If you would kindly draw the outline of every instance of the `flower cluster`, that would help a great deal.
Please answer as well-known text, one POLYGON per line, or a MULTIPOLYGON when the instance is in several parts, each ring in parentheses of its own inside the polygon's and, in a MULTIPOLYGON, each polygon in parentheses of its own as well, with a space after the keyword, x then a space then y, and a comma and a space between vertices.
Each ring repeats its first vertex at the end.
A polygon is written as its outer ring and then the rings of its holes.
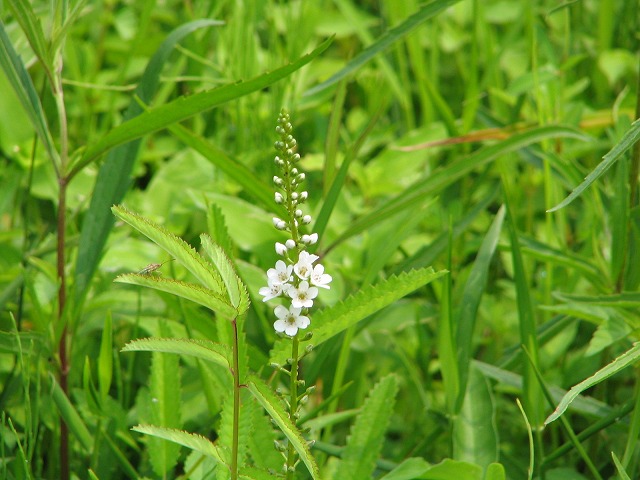
POLYGON ((274 144, 279 155, 275 157, 275 163, 281 172, 281 176, 274 176, 274 183, 276 187, 275 202, 284 206, 287 211, 287 219, 273 218, 274 228, 290 233, 290 237, 284 244, 277 242, 275 246, 276 253, 284 258, 267 271, 267 285, 258 291, 265 301, 281 296, 290 298, 291 303, 288 308, 282 305, 277 306, 274 311, 278 319, 274 324, 275 330, 292 337, 296 335, 299 329, 304 329, 310 325, 310 318, 304 314, 312 306, 320 288, 329 289, 332 277, 324 272, 324 266, 317 262, 319 257, 306 251, 305 246, 315 244, 318 240, 318 233, 302 234, 300 230, 301 226, 311 223, 312 217, 304 213, 300 207, 308 199, 308 192, 300 191, 300 185, 305 179, 304 173, 300 173, 295 166, 301 157, 296 151, 297 143, 291 134, 292 128, 288 113, 282 111, 279 116, 276 131, 281 139, 274 144))

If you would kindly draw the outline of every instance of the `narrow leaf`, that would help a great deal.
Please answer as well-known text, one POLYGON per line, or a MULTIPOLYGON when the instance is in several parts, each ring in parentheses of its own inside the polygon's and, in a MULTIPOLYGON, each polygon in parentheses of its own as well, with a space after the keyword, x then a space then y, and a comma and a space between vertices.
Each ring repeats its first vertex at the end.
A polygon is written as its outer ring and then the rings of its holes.
POLYGON ((237 311, 229 302, 228 298, 220 293, 201 286, 172 279, 169 279, 155 275, 133 274, 124 274, 115 278, 114 282, 124 283, 148 287, 175 295, 197 303, 210 309, 227 319, 233 318, 237 315, 237 311))
POLYGON ((122 348, 122 352, 142 351, 170 353, 198 358, 214 363, 226 368, 230 367, 229 359, 231 354, 229 348, 223 345, 204 340, 173 338, 146 338, 134 340, 129 342, 122 348))
POLYGON ((74 406, 54 378, 50 376, 51 385, 50 390, 53 400, 57 407, 60 414, 70 431, 79 442, 86 453, 91 452, 94 445, 94 440, 85 424, 74 406))
POLYGON ((384 440, 384 434, 391 416, 398 388, 397 379, 394 375, 388 375, 381 380, 371 391, 369 396, 365 401, 352 429, 342 456, 335 478, 357 480, 367 478, 371 478, 384 440))
POLYGON ((45 147, 48 155, 55 165, 59 165, 59 156, 54 144, 42 107, 38 94, 28 73, 21 59, 13 47, 4 27, 4 23, 0 20, 0 64, 13 88, 20 102, 25 110, 38 136, 45 147))
POLYGON ((461 0, 437 0, 424 6, 414 14, 409 17, 402 23, 390 29, 375 42, 367 47, 354 58, 341 70, 327 80, 305 92, 304 96, 309 96, 324 90, 355 72, 377 55, 386 49, 394 43, 402 39, 427 20, 435 16, 450 6, 461 0))
POLYGON ((298 428, 290 420, 280 401, 265 382, 255 375, 250 375, 247 384, 248 388, 257 400, 268 413, 293 446, 307 468, 313 479, 320 479, 320 472, 315 460, 311 454, 307 441, 303 438, 298 428))
POLYGON ((50 53, 44 34, 40 20, 33 10, 31 2, 20 0, 7 0, 8 3, 23 31, 33 51, 50 75, 54 72, 50 53))
POLYGON ((456 413, 462 405, 465 393, 473 346, 473 340, 476 324, 477 313, 481 299, 486 287, 491 261, 496 250, 505 214, 505 209, 503 205, 496 215, 483 241, 464 288, 460 309, 454 324, 457 328, 456 336, 459 382, 460 394, 456 403, 456 413))
MULTIPOLYGON (((331 307, 323 309, 314 315, 311 320, 311 328, 314 336, 309 340, 300 341, 300 351, 303 352, 308 345, 317 346, 337 335, 346 329, 410 293, 418 288, 427 284, 447 273, 446 271, 434 272, 432 267, 405 272, 374 285, 370 285, 365 287, 357 293, 331 307)), ((277 341, 271 353, 271 361, 282 365, 290 355, 290 340, 282 339, 277 341)))
POLYGON ((630 365, 634 364, 640 357, 640 343, 635 343, 629 350, 616 358, 610 363, 598 371, 593 375, 571 388, 562 399, 553 413, 545 420, 544 424, 547 425, 560 417, 577 397, 585 390, 604 381, 611 376, 617 373, 630 365))
POLYGON ((598 179, 617 161, 623 156, 625 152, 635 144, 640 138, 640 119, 633 122, 631 126, 620 141, 604 156, 602 162, 586 177, 582 183, 572 191, 572 193, 556 206, 546 211, 548 212, 554 212, 566 206, 572 202, 578 197, 594 182, 598 179))
POLYGON ((114 146, 130 141, 174 124, 226 102, 265 88, 276 82, 288 76, 308 63, 327 49, 334 39, 330 37, 310 53, 285 66, 247 81, 224 86, 211 90, 194 94, 187 97, 181 97, 171 102, 149 110, 136 117, 121 124, 89 147, 74 170, 78 170, 114 146))
POLYGON ((110 390, 113 373, 113 352, 112 329, 112 319, 111 312, 107 312, 105 322, 103 326, 101 344, 98 359, 98 371, 99 389, 102 401, 105 402, 110 390))
POLYGON ((186 432, 180 430, 150 425, 137 425, 131 430, 141 433, 168 440, 191 449, 216 460, 221 463, 224 463, 218 451, 218 448, 208 439, 201 435, 186 432))

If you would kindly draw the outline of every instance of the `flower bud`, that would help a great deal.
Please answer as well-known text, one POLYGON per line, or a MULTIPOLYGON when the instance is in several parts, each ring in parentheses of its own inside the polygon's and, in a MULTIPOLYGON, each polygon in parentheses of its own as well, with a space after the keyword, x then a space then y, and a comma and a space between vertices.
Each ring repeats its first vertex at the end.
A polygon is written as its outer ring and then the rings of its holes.
POLYGON ((304 181, 306 177, 304 173, 300 173, 296 178, 296 180, 299 184, 300 183, 304 181))
POLYGON ((312 217, 309 215, 304 215, 302 219, 302 223, 305 224, 310 224, 312 220, 312 217))
POLYGON ((296 192, 292 192, 291 195, 291 199, 294 200, 298 200, 299 196, 300 195, 296 192))
POLYGON ((294 240, 292 239, 288 239, 285 243, 285 248, 290 249, 291 249, 295 248, 296 244, 294 240))
POLYGON ((275 247, 276 253, 279 255, 284 256, 286 253, 288 249, 287 248, 284 244, 277 242, 276 241, 275 247))
POLYGON ((313 234, 309 235, 310 243, 312 245, 317 243, 318 239, 318 234, 316 233, 311 233, 313 234))
POLYGON ((273 222, 274 227, 278 228, 278 224, 282 221, 281 219, 277 217, 273 217, 272 220, 272 224, 273 222))
POLYGON ((278 204, 282 204, 284 200, 284 199, 283 195, 279 192, 275 192, 275 202, 278 204))
POLYGON ((273 179, 275 185, 281 187, 283 184, 283 182, 281 178, 277 176, 274 176, 273 179))
POLYGON ((300 193, 300 201, 305 201, 308 197, 308 192, 306 191, 304 191, 300 193))
POLYGON ((297 209, 294 214, 298 218, 303 216, 303 213, 301 209, 297 209))
POLYGON ((301 158, 299 154, 297 153, 293 155, 291 159, 294 162, 298 162, 300 159, 301 158))

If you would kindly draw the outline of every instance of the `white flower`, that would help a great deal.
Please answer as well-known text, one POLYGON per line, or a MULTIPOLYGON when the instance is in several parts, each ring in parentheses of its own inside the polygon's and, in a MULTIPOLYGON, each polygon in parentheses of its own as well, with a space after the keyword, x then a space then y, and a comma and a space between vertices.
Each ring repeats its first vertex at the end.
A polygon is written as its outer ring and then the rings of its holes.
POLYGON ((289 336, 295 336, 299 329, 305 329, 310 323, 310 319, 306 316, 300 315, 301 309, 292 306, 288 309, 280 304, 273 310, 278 319, 274 324, 274 329, 278 332, 283 332, 289 336))
POLYGON ((318 293, 318 289, 315 287, 310 287, 308 281, 302 281, 297 288, 292 286, 287 290, 287 294, 291 297, 292 301, 292 306, 296 308, 309 308, 313 306, 313 299, 317 297, 318 293))
POLYGON ((263 303, 271 299, 279 296, 290 288, 290 284, 274 283, 270 278, 267 287, 260 287, 259 294, 263 296, 263 303))
POLYGON ((296 244, 296 243, 293 239, 289 239, 285 242, 285 247, 286 245, 287 249, 291 249, 295 248, 296 244))
POLYGON ((275 246, 275 250, 278 255, 284 256, 286 253, 288 249, 287 248, 284 244, 277 242, 276 242, 275 246))
POLYGON ((329 275, 324 273, 324 266, 320 264, 314 266, 313 270, 310 276, 310 280, 311 284, 317 287, 328 289, 331 287, 327 285, 332 281, 332 277, 329 275))
POLYGON ((275 268, 270 268, 267 272, 268 281, 274 285, 280 284, 284 284, 289 282, 292 278, 293 265, 288 265, 283 261, 279 259, 276 263, 275 268))
POLYGON ((319 258, 317 255, 310 254, 303 250, 299 255, 298 262, 294 266, 294 271, 298 277, 304 280, 309 277, 313 269, 313 262, 319 258))

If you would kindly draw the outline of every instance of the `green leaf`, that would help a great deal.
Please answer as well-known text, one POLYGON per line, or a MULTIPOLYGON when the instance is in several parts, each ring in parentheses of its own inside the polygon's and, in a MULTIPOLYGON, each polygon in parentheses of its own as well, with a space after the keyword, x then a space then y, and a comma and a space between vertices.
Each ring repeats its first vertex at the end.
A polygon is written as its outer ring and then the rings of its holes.
MULTIPOLYGON (((310 340, 304 340, 300 342, 300 351, 304 352, 307 345, 317 346, 337 335, 348 328, 401 298, 447 273, 446 271, 434 272, 432 267, 402 273, 372 286, 367 286, 355 294, 331 307, 322 310, 312 316, 311 325, 313 336, 310 340)), ((283 365, 290 355, 290 341, 286 339, 281 339, 276 342, 271 353, 271 361, 283 365)))
POLYGON ((506 480, 506 474, 505 469, 503 465, 499 463, 491 463, 487 468, 485 472, 484 480, 506 480))
POLYGON ((631 126, 620 141, 604 156, 602 162, 586 177, 582 183, 572 191, 570 195, 557 205, 546 212, 554 212, 566 206, 572 202, 578 197, 594 182, 599 178, 617 161, 622 157, 627 150, 640 140, 640 119, 633 122, 631 126))
POLYGON ((449 480, 453 479, 470 480, 481 480, 482 478, 483 469, 479 466, 474 464, 448 459, 446 459, 438 464, 433 466, 424 474, 419 478, 422 480, 449 480))
POLYGON ((263 380, 256 376, 251 374, 248 379, 247 386, 250 391, 271 417, 293 446, 307 468, 313 479, 320 479, 320 471, 311 453, 307 442, 303 437, 296 425, 291 422, 287 413, 284 409, 280 401, 270 388, 263 380))
POLYGON ((559 418, 576 398, 585 390, 604 381, 611 376, 617 373, 630 365, 634 364, 640 357, 640 343, 635 343, 628 351, 615 358, 612 362, 599 370, 593 375, 571 388, 562 399, 555 410, 544 422, 545 426, 559 418))
POLYGON ((114 146, 130 141, 169 126, 212 108, 221 104, 267 87, 288 76, 308 63, 327 49, 334 39, 330 37, 310 53, 285 66, 247 81, 224 86, 211 90, 194 94, 187 97, 181 97, 171 102, 149 110, 136 117, 121 124, 89 147, 85 152, 79 164, 75 166, 74 171, 78 170, 114 146))
POLYGON ((616 454, 612 450, 611 454, 617 471, 620 478, 620 480, 631 480, 624 467, 618 458, 616 454))
POLYGON ((112 329, 112 318, 110 310, 106 316, 105 322, 103 326, 100 350, 98 358, 98 373, 99 389, 102 401, 105 402, 110 390, 113 373, 113 352, 112 329))
POLYGON ((490 464, 498 459, 498 439, 495 418, 495 410, 490 385, 480 370, 473 365, 469 370, 468 381, 463 403, 460 410, 453 420, 453 455, 455 459, 469 462, 486 468, 490 464))
POLYGON ((222 295, 226 295, 222 279, 214 267, 193 249, 190 245, 161 226, 144 217, 132 212, 121 206, 113 206, 111 210, 117 217, 130 225, 166 251, 179 262, 209 289, 222 295))
POLYGON ((430 464, 422 458, 411 457, 405 460, 387 474, 380 477, 380 480, 414 480, 422 477, 422 474, 429 470, 430 464))
POLYGON ((0 64, 27 114, 40 140, 44 145, 48 155, 55 165, 59 165, 59 156, 54 144, 42 107, 38 94, 28 73, 21 59, 13 47, 4 27, 4 23, 0 20, 0 64))
POLYGON ((150 425, 137 425, 131 429, 134 431, 170 441, 186 447, 216 460, 221 463, 224 463, 218 451, 218 447, 205 437, 201 435, 191 433, 180 430, 150 425))
MULTIPOLYGON (((111 206, 120 202, 131 185, 131 172, 138 154, 141 140, 139 139, 118 146, 110 151, 99 170, 89 208, 83 220, 79 242, 75 273, 74 292, 77 300, 83 296, 93 276, 106 241, 113 225, 113 218, 108 210, 111 206)), ((145 103, 150 103, 157 89, 163 67, 177 43, 187 35, 198 29, 222 24, 215 20, 196 20, 182 25, 171 32, 163 42, 148 63, 134 94, 145 103)), ((137 100, 133 98, 123 118, 124 121, 134 118, 143 111, 137 100)))
POLYGON ((229 302, 227 296, 198 285, 184 282, 155 275, 135 274, 123 274, 115 278, 114 282, 124 283, 143 286, 166 292, 189 300, 211 309, 226 319, 234 318, 237 314, 236 310, 229 302))
POLYGON ((124 352, 141 351, 170 353, 189 356, 205 360, 219 365, 228 369, 230 366, 230 360, 231 353, 229 347, 206 340, 187 339, 179 338, 145 338, 143 339, 137 339, 127 343, 120 351, 124 352))
POLYGON ((222 248, 218 245, 214 243, 210 236, 204 233, 200 237, 203 249, 213 263, 221 277, 227 291, 231 303, 239 315, 246 312, 250 303, 248 293, 243 283, 237 274, 233 265, 222 248))
MULTIPOLYGON (((179 358, 173 355, 167 355, 162 352, 155 351, 152 355, 150 374, 150 394, 152 399, 150 407, 151 417, 151 422, 155 425, 167 428, 181 428, 180 411, 180 387, 179 358)), ((169 444, 154 437, 150 440, 148 449, 152 466, 156 476, 165 477, 170 470, 176 465, 180 447, 174 444, 169 444)), ((160 328, 160 334, 164 336, 169 334, 166 324, 161 321, 160 328)))
POLYGON ((8 3, 23 31, 31 47, 49 75, 53 75, 53 64, 51 56, 40 20, 33 10, 32 3, 21 0, 7 0, 8 3))
POLYGON ((372 59, 396 42, 402 39, 427 20, 438 14, 442 11, 461 0, 437 0, 424 6, 414 14, 409 17, 402 23, 390 29, 386 32, 374 43, 370 45, 361 52, 354 58, 341 70, 332 76, 327 80, 305 92, 303 96, 309 96, 324 90, 355 72, 372 59))
POLYGON ((94 440, 76 409, 54 378, 50 375, 50 383, 51 381, 50 391, 52 398, 58 409, 60 415, 73 435, 80 443, 85 452, 91 452, 94 445, 94 440))
POLYGON ((384 440, 384 435, 391 416, 398 388, 396 375, 388 375, 381 380, 371 391, 354 423, 335 476, 335 478, 357 480, 371 477, 384 440))
POLYGON ((497 246, 505 214, 505 209, 503 205, 496 215, 483 241, 469 276, 465 285, 459 310, 454 322, 457 327, 456 335, 459 382, 460 393, 456 403, 455 413, 461 407, 464 399, 468 374, 472 355, 473 343, 477 314, 481 298, 486 288, 490 265, 497 246))

